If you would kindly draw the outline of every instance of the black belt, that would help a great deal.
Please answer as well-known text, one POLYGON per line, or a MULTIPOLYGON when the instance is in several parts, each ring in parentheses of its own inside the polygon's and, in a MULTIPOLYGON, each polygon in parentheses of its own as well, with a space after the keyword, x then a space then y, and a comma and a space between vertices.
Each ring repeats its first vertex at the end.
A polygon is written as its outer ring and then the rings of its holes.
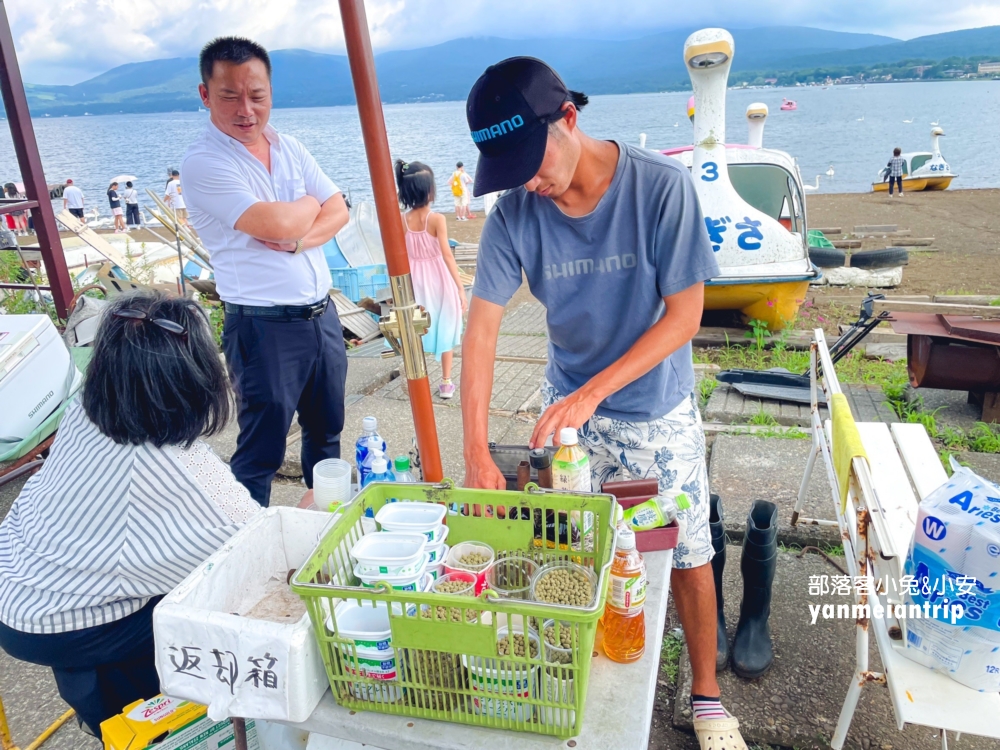
POLYGON ((325 314, 329 299, 323 299, 311 305, 299 306, 256 306, 242 305, 225 302, 224 309, 227 314, 252 316, 268 318, 287 319, 299 319, 310 320, 325 314))

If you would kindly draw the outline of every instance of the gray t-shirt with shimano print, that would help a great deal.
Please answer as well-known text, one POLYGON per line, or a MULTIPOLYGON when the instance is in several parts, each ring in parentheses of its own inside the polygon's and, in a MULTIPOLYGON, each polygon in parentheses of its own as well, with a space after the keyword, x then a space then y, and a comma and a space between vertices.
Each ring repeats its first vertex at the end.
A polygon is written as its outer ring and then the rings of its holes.
MULTIPOLYGON (((533 295, 545 306, 549 341, 546 376, 560 394, 569 395, 619 358, 665 313, 663 299, 719 274, 690 173, 680 162, 657 153, 618 142, 619 160, 613 180, 595 209, 584 217, 567 217, 552 200, 517 187, 500 197, 485 223, 480 242, 474 296, 504 306, 522 284, 522 268, 533 295)), ((641 377, 607 398, 596 411, 599 416, 635 422, 652 421, 670 412, 688 396, 695 386, 690 342, 641 377)))

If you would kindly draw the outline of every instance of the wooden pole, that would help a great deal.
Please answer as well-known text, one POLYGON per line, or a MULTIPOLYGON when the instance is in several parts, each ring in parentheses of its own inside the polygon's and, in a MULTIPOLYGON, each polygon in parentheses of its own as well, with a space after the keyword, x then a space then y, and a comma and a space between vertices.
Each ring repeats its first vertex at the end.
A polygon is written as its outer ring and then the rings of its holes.
POLYGON ((393 306, 399 326, 399 338, 419 451, 425 481, 436 482, 443 478, 443 473, 432 402, 421 339, 412 323, 416 309, 391 160, 363 0, 339 0, 348 56, 357 102, 379 223, 394 300, 393 306))
POLYGON ((30 210, 46 273, 58 316, 65 320, 68 316, 68 306, 73 297, 73 288, 65 258, 38 149, 4 2, 0 0, 0 88, 18 163, 28 200, 38 204, 30 210))

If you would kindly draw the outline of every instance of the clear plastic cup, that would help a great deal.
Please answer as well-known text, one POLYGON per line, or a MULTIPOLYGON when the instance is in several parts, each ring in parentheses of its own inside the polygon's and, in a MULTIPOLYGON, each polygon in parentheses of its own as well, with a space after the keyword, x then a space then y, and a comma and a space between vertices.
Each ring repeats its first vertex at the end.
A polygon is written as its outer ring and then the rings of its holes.
POLYGON ((533 559, 520 553, 513 553, 496 560, 487 568, 485 576, 486 588, 493 590, 502 598, 530 600, 531 580, 539 566, 533 559))
POLYGON ((349 462, 339 459, 325 459, 315 464, 313 470, 313 476, 314 502, 318 508, 325 509, 332 503, 347 503, 351 497, 351 474, 352 468, 349 462))

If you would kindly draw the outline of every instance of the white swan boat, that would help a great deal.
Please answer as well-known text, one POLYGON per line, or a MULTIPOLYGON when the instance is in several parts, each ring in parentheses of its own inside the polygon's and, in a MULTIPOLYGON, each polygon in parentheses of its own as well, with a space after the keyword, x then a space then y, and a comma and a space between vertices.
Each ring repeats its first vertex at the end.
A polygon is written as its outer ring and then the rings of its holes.
POLYGON ((809 284, 820 275, 808 259, 805 203, 801 176, 795 159, 784 151, 763 148, 763 131, 768 112, 766 104, 754 103, 747 108, 748 145, 726 144, 725 109, 726 86, 735 48, 731 34, 722 29, 706 29, 694 33, 685 42, 684 57, 694 89, 694 146, 662 151, 690 167, 722 274, 706 283, 705 310, 739 310, 745 318, 765 321, 772 332, 792 323, 806 297, 809 284))
MULTIPOLYGON (((901 155, 904 161, 903 172, 903 188, 910 191, 945 190, 957 176, 952 171, 950 166, 941 154, 939 139, 945 135, 944 130, 936 126, 931 129, 932 152, 909 152, 901 155)), ((883 192, 888 190, 888 182, 883 181, 886 173, 884 168, 879 172, 878 181, 873 183, 872 188, 874 192, 883 192)))

